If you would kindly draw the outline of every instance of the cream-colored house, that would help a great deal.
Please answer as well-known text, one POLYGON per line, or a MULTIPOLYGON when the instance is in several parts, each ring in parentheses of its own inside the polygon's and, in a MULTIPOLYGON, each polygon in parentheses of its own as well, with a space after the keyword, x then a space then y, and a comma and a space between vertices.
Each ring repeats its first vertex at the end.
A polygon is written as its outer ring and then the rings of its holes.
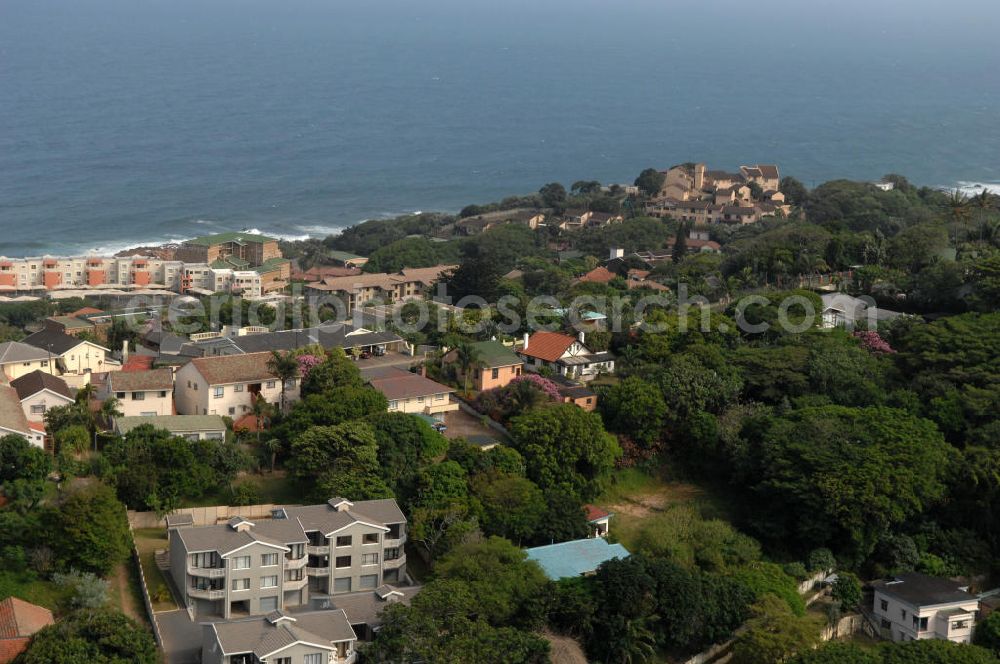
POLYGON ((110 350, 95 343, 52 330, 42 330, 27 337, 22 341, 45 352, 55 362, 54 373, 62 376, 71 387, 81 387, 90 382, 91 374, 100 372, 117 371, 121 364, 110 360, 110 350))
POLYGON ((875 582, 873 612, 883 634, 894 641, 905 641, 936 638, 961 643, 971 643, 979 607, 979 599, 957 583, 945 578, 934 577, 916 573, 906 573, 894 578, 875 582))
POLYGON ((17 393, 24 413, 29 422, 43 423, 45 413, 56 406, 65 406, 74 403, 74 395, 64 380, 41 370, 37 370, 11 381, 10 385, 17 393))
POLYGON ((460 409, 458 403, 451 398, 454 389, 417 374, 394 367, 377 367, 362 372, 365 379, 376 389, 383 393, 389 402, 388 411, 435 416, 442 416, 446 413, 460 409))
POLYGON ((36 371, 42 371, 46 373, 58 373, 50 354, 46 351, 22 342, 11 341, 0 343, 0 368, 7 379, 13 380, 36 371))
POLYGON ((119 371, 109 374, 106 384, 106 393, 99 395, 104 398, 115 397, 119 403, 119 410, 127 417, 140 417, 165 416, 173 414, 173 371, 168 368, 143 371, 119 371))
POLYGON ((16 391, 10 385, 0 384, 0 438, 9 435, 20 435, 37 447, 44 448, 44 430, 40 431, 31 427, 23 411, 16 391))
MULTIPOLYGON (((220 415, 238 418, 253 411, 253 400, 259 395, 272 404, 280 404, 282 396, 282 383, 267 367, 272 355, 269 351, 237 355, 231 355, 196 358, 177 371, 174 390, 177 413, 185 415, 220 415)), ((298 379, 292 379, 285 385, 285 402, 289 403, 299 398, 300 388, 298 379)))

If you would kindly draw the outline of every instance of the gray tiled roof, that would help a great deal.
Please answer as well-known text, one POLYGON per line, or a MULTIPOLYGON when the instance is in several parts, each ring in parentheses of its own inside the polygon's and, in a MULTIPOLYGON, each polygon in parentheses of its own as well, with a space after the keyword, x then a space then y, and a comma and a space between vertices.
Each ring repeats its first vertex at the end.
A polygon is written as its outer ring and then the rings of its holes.
POLYGON ((405 587, 383 586, 376 590, 334 595, 330 599, 331 606, 344 611, 350 623, 355 625, 362 624, 373 626, 380 624, 379 615, 387 606, 398 600, 392 599, 387 601, 379 596, 379 590, 390 588, 401 595, 398 599, 399 603, 408 604, 417 593, 421 590, 422 586, 409 586, 405 587))
POLYGON ((900 575, 890 580, 877 581, 872 584, 875 589, 885 594, 890 595, 914 606, 921 606, 974 601, 977 597, 961 589, 959 583, 946 578, 935 577, 913 572, 900 575))
POLYGON ((303 642, 332 648, 335 643, 356 640, 356 636, 344 611, 340 610, 332 610, 285 616, 263 616, 240 620, 214 623, 206 628, 215 634, 225 654, 254 653, 259 659, 296 643, 303 642))
POLYGON ((109 384, 111 392, 155 391, 159 390, 164 391, 173 390, 173 373, 171 369, 162 368, 142 371, 116 371, 109 374, 109 384))
POLYGON ((40 370, 36 370, 14 380, 10 384, 17 392, 19 398, 23 400, 46 389, 72 400, 73 395, 65 381, 61 378, 40 370))
POLYGON ((390 499, 355 502, 347 511, 339 512, 329 504, 285 508, 289 519, 298 519, 306 531, 319 531, 325 534, 333 532, 358 521, 379 524, 405 523, 406 519, 395 500, 390 499))
POLYGON ((58 355, 62 355, 82 344, 87 342, 79 338, 56 331, 50 330, 42 330, 26 337, 23 341, 25 343, 58 355))
POLYGON ((14 341, 0 343, 0 364, 4 364, 16 362, 39 361, 48 359, 49 355, 47 351, 26 343, 14 341))

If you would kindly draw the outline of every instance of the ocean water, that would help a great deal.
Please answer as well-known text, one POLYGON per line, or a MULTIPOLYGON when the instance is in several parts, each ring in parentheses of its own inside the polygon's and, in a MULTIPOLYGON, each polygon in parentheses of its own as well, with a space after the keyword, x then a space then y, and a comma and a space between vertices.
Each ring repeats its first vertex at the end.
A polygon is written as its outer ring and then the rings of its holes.
POLYGON ((898 171, 921 185, 969 187, 1000 183, 1000 3, 995 0, 762 0, 751 5, 733 0, 680 3, 669 0, 502 0, 355 0, 0 0, 0 255, 29 255, 110 250, 231 229, 252 228, 290 238, 326 235, 360 220, 418 210, 446 210, 534 190, 547 181, 630 182, 642 168, 700 159, 719 169, 757 161, 772 162, 811 185, 837 177, 867 179, 898 171))

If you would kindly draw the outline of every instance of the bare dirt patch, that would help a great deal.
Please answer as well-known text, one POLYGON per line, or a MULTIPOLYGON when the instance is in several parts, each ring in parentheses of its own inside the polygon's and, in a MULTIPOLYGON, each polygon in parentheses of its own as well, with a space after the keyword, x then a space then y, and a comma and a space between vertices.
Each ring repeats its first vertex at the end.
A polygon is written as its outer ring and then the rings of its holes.
POLYGON ((684 483, 671 483, 655 490, 635 494, 607 506, 608 510, 616 514, 625 515, 637 518, 646 518, 657 512, 663 512, 672 505, 693 502, 704 495, 704 491, 695 485, 684 483))

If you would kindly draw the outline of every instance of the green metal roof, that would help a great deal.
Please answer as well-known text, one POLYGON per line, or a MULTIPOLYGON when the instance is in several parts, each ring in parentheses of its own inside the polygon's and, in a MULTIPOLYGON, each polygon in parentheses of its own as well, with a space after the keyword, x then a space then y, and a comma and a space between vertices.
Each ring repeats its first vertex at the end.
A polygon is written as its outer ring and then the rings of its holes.
POLYGON ((261 274, 274 271, 280 268, 282 265, 290 263, 290 259, 278 258, 272 258, 267 260, 259 266, 252 269, 261 274))
POLYGON ((349 261, 359 259, 363 259, 366 257, 343 251, 332 250, 324 253, 331 259, 342 261, 349 261))
POLYGON ((230 242, 234 242, 243 244, 250 243, 260 243, 276 241, 278 239, 258 234, 242 232, 228 232, 214 235, 198 237, 188 241, 185 243, 191 245, 210 246, 230 242))
POLYGON ((511 349, 496 341, 486 341, 471 344, 472 348, 477 352, 483 365, 490 368, 520 364, 523 362, 511 349))
POLYGON ((226 257, 217 259, 208 266, 213 269, 246 269, 250 266, 250 262, 238 257, 230 255, 226 257))

